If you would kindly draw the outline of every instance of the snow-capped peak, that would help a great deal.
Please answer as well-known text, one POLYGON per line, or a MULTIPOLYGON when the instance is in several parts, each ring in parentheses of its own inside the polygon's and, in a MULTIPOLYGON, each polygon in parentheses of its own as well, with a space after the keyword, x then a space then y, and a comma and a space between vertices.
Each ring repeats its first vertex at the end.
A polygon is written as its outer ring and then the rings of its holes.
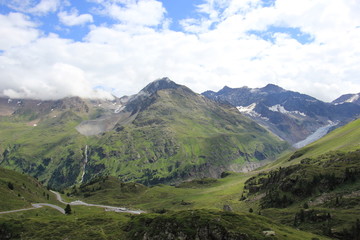
POLYGON ((360 102, 360 93, 356 93, 358 94, 346 94, 341 96, 332 102, 335 105, 337 105, 345 103, 354 103, 359 104, 360 102))
POLYGON ((354 94, 354 95, 349 98, 350 99, 345 100, 345 102, 349 102, 350 103, 354 102, 358 100, 360 96, 359 94, 354 94))

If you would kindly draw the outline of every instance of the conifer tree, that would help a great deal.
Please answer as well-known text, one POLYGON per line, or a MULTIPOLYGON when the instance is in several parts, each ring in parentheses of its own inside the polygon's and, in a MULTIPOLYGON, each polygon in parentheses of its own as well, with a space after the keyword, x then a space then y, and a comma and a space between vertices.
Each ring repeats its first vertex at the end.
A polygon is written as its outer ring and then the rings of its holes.
POLYGON ((72 211, 70 206, 71 205, 67 204, 64 210, 65 210, 65 214, 69 215, 70 213, 71 215, 71 211, 72 211))

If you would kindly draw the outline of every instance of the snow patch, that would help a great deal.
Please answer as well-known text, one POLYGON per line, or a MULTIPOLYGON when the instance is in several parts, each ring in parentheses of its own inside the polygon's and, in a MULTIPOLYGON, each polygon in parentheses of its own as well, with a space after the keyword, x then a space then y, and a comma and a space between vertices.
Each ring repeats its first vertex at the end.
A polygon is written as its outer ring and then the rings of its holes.
POLYGON ((254 110, 256 106, 256 103, 253 103, 248 106, 237 106, 238 111, 242 113, 250 116, 253 117, 261 118, 262 120, 269 121, 269 118, 265 117, 264 117, 260 114, 258 113, 254 110))
POLYGON ((247 114, 253 117, 261 117, 261 115, 255 111, 254 110, 256 106, 256 103, 253 103, 248 106, 239 106, 235 107, 237 108, 239 112, 247 114))
POLYGON ((118 113, 122 111, 122 110, 126 107, 121 105, 117 107, 118 108, 114 110, 114 113, 118 113))
POLYGON ((352 103, 353 102, 357 101, 359 98, 360 97, 359 94, 356 94, 354 95, 345 101, 346 102, 352 103))
POLYGON ((254 111, 255 107, 256 107, 256 103, 253 103, 248 106, 240 106, 236 107, 240 112, 245 113, 249 113, 253 111, 254 111))
POLYGON ((281 105, 277 104, 273 106, 268 108, 270 111, 283 113, 284 114, 294 114, 299 115, 305 117, 306 115, 306 114, 299 111, 288 111, 281 105))

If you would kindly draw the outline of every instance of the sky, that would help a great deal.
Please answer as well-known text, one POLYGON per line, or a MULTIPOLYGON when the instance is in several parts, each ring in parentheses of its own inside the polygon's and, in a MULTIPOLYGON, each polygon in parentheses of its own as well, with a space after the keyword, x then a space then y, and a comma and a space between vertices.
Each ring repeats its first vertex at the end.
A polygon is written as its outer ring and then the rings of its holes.
POLYGON ((57 99, 69 96, 78 96, 86 98, 109 98, 135 94, 150 82, 163 77, 167 77, 179 84, 185 85, 199 93, 208 90, 218 91, 226 85, 233 88, 246 86, 254 88, 263 87, 269 83, 276 84, 286 89, 308 94, 324 101, 331 101, 343 94, 360 92, 360 0, 173 0, 0 0, 0 96, 15 98, 57 99))

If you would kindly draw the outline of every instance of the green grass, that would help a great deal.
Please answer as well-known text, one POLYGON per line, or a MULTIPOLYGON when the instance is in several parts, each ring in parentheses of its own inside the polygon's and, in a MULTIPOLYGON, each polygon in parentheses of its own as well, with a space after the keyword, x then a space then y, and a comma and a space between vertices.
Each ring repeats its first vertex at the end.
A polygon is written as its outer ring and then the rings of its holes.
POLYGON ((64 215, 50 208, 44 208, 12 214, 0 215, 0 226, 2 230, 0 233, 0 239, 8 239, 6 238, 1 238, 4 232, 13 236, 11 239, 61 239, 107 239, 123 239, 124 235, 123 227, 128 221, 131 215, 110 212, 106 212, 102 209, 93 207, 76 206, 72 206, 73 213, 70 215, 64 215))
POLYGON ((11 170, 0 168, 0 211, 5 211, 31 207, 31 203, 58 203, 55 198, 55 196, 44 187, 37 180, 33 178, 16 172, 11 170))
POLYGON ((281 166, 283 167, 299 163, 302 159, 309 158, 313 158, 327 153, 330 151, 338 151, 345 152, 352 151, 356 150, 360 148, 360 118, 342 127, 338 128, 326 135, 322 138, 296 151, 285 154, 276 161, 262 168, 263 170, 274 168, 281 166))

